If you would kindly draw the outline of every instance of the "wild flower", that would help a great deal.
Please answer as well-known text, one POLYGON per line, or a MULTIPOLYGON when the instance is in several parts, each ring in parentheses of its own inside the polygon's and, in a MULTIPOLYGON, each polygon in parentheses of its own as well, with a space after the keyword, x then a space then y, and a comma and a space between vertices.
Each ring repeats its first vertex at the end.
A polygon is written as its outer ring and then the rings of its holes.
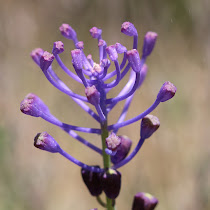
MULTIPOLYGON (((56 88, 70 97, 99 124, 99 128, 93 128, 83 127, 67 124, 62 122, 53 115, 43 101, 33 93, 29 93, 20 104, 21 111, 25 114, 41 118, 59 127, 66 132, 72 137, 88 147, 102 157, 103 161, 103 166, 90 166, 77 160, 61 148, 54 138, 46 132, 38 133, 34 140, 34 146, 43 150, 54 153, 59 153, 66 158, 75 164, 81 167, 81 172, 83 180, 92 196, 96 196, 101 205, 110 210, 115 208, 115 200, 120 193, 121 181, 121 174, 117 169, 130 162, 136 155, 145 141, 159 128, 160 124, 158 118, 150 114, 159 104, 172 98, 176 92, 176 88, 171 82, 165 82, 158 92, 153 104, 146 110, 129 120, 125 120, 126 115, 135 93, 141 86, 147 74, 148 68, 146 64, 146 60, 153 50, 157 39, 157 34, 154 32, 147 32, 144 39, 143 47, 141 51, 141 57, 137 51, 138 41, 138 33, 134 25, 129 22, 124 22, 121 28, 121 32, 128 36, 133 37, 133 46, 131 50, 119 43, 107 46, 107 43, 102 38, 102 30, 96 27, 90 28, 90 33, 93 38, 97 40, 99 51, 99 60, 98 64, 90 55, 86 56, 84 52, 84 43, 78 40, 75 30, 67 24, 62 24, 59 29, 62 35, 66 38, 74 41, 75 49, 71 50, 72 63, 75 73, 68 69, 59 56, 64 50, 64 44, 60 41, 55 42, 51 53, 39 48, 32 51, 31 56, 34 61, 41 69, 47 80, 56 88), (119 129, 138 121, 141 120, 140 133, 140 138, 137 145, 129 155, 132 142, 128 137, 117 135, 119 129), (80 95, 72 91, 57 75, 53 69, 52 64, 55 59, 63 71, 71 78, 79 83, 84 90, 84 95, 80 95), (126 100, 119 118, 115 124, 109 125, 107 118, 112 109, 122 100, 126 100), (101 135, 102 144, 102 148, 97 147, 79 135, 76 131, 101 135), (108 93, 120 83, 120 81, 129 73, 129 80, 116 97, 112 98, 107 97, 108 93), (99 196, 103 191, 106 195, 106 202, 103 202, 99 196), (115 64, 115 70, 109 73, 108 70, 112 62, 115 64), (123 59, 119 63, 118 54, 123 54, 123 59), (113 80, 107 83, 108 78, 113 80)), ((154 209, 157 203, 157 199, 153 199, 153 204, 145 205, 151 201, 145 193, 138 193, 135 197, 133 209, 148 210, 154 209)))

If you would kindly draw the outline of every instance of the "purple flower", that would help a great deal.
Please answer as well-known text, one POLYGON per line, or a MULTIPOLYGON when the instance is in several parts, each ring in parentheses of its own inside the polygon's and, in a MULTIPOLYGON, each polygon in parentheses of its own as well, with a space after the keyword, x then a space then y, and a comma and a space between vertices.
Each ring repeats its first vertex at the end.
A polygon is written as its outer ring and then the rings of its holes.
POLYGON ((157 37, 158 37, 157 33, 153 32, 147 32, 144 39, 143 49, 143 53, 142 57, 146 57, 150 55, 155 45, 157 37))
POLYGON ((177 89, 171 82, 168 81, 164 83, 159 92, 157 96, 157 100, 161 101, 159 102, 164 102, 174 97, 175 94, 177 89))
MULTIPOLYGON (((53 86, 72 99, 85 112, 99 124, 96 128, 83 127, 62 122, 52 114, 42 100, 32 93, 28 94, 20 104, 20 109, 24 114, 36 117, 40 117, 44 120, 58 127, 79 142, 88 147, 98 155, 103 158, 103 166, 90 166, 76 159, 62 149, 58 144, 55 139, 46 132, 40 133, 35 137, 34 142, 35 147, 53 153, 58 153, 81 168, 83 179, 92 196, 99 196, 104 191, 107 197, 107 203, 104 203, 97 198, 102 206, 111 209, 115 202, 114 201, 120 193, 121 183, 121 174, 116 170, 128 163, 136 156, 147 138, 151 137, 154 132, 159 128, 160 124, 158 118, 150 114, 160 103, 168 100, 174 96, 176 92, 176 88, 171 82, 165 82, 161 88, 153 104, 148 108, 136 116, 129 119, 125 120, 128 111, 133 98, 145 80, 148 69, 146 62, 147 57, 151 54, 156 42, 157 36, 156 32, 148 32, 145 36, 141 58, 138 51, 138 34, 137 30, 133 24, 129 22, 124 22, 121 27, 122 33, 133 38, 133 45, 128 51, 125 46, 120 43, 112 44, 107 47, 106 41, 102 39, 102 30, 96 27, 90 28, 90 34, 97 42, 99 54, 99 58, 97 61, 89 54, 87 57, 84 52, 84 45, 83 41, 78 41, 76 32, 72 27, 67 24, 62 24, 59 29, 62 35, 66 38, 74 42, 74 47, 71 51, 73 69, 69 69, 58 55, 64 52, 64 46, 63 42, 59 41, 54 42, 52 54, 39 48, 32 51, 31 56, 35 63, 42 69, 43 75, 53 86), (136 136, 139 141, 132 151, 130 152, 132 142, 128 137, 122 136, 118 136, 118 130, 142 119, 139 138, 139 130, 136 136), (80 84, 84 91, 82 95, 76 93, 58 77, 53 68, 53 61, 55 60, 66 75, 80 84), (125 99, 124 105, 119 117, 115 120, 114 124, 109 124, 108 118, 113 108, 125 99), (96 146, 80 135, 76 132, 80 132, 101 135, 101 147, 96 146), (108 97, 109 92, 117 86, 124 78, 128 78, 120 92, 112 98, 108 97), (114 70, 110 71, 111 64, 113 64, 114 70), (117 54, 122 54, 123 58, 122 57, 117 54)), ((134 201, 133 209, 150 210, 157 204, 157 200, 152 199, 145 194, 137 194, 134 201)), ((137 111, 140 108, 136 107, 137 111)))
POLYGON ((40 149, 43 150, 53 153, 61 152, 60 151, 61 149, 59 145, 52 136, 51 136, 46 132, 41 132, 43 133, 39 133, 35 136, 34 141, 34 145, 35 147, 40 149))

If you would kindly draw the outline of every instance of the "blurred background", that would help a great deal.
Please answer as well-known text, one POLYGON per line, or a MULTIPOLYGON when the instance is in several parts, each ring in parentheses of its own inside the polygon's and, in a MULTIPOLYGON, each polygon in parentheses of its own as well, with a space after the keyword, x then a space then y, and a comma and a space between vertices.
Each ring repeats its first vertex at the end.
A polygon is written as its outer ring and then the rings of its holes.
MULTIPOLYGON (((177 85, 177 95, 171 100, 162 104, 152 113, 160 119, 161 124, 160 128, 143 146, 137 157, 121 169, 122 177, 122 189, 117 201, 118 209, 127 210, 131 209, 133 197, 137 192, 149 192, 159 199, 157 210, 178 210, 182 209, 201 210, 210 210, 210 148, 208 132, 209 128, 210 84, 210 29, 209 25, 210 15, 210 2, 206 0, 197 1, 193 0, 146 0, 108 0, 104 1, 88 0, 33 0, 6 1, 0 0, 0 91, 1 95, 0 106, 0 210, 59 210, 68 210, 72 209, 85 210, 96 207, 102 209, 89 193, 81 179, 79 167, 69 162, 59 155, 49 153, 36 149, 33 145, 33 138, 39 132, 46 131, 52 135, 67 152, 88 164, 103 164, 99 156, 74 140, 58 128, 45 122, 41 119, 27 116, 19 112, 19 105, 22 99, 30 92, 35 93, 48 105, 52 113, 61 120, 75 125, 94 127, 98 125, 67 96, 57 90, 49 84, 40 70, 30 57, 30 53, 34 48, 40 47, 51 52, 54 41, 60 40, 64 42, 65 50, 62 57, 65 64, 72 70, 70 52, 74 47, 72 42, 63 38, 58 29, 62 23, 68 23, 77 31, 78 39, 84 41, 86 54, 92 53, 94 60, 98 59, 98 52, 97 41, 92 39, 89 33, 89 29, 96 26, 103 29, 103 37, 109 45, 119 42, 128 48, 132 49, 132 39, 120 32, 121 25, 125 20, 133 23, 139 32, 139 44, 137 48, 141 49, 144 35, 148 31, 154 31, 158 33, 158 41, 152 54, 147 61, 149 71, 146 80, 134 99, 126 119, 136 116, 152 104, 160 88, 165 81, 169 81, 177 85)), ((133 139, 133 149, 139 138, 139 122, 118 131, 122 135, 126 135, 133 139)), ((82 86, 75 83, 69 78, 54 63, 54 68, 61 78, 70 86, 73 91, 83 94, 84 90, 82 86)), ((111 113, 109 124, 114 123, 119 115, 124 102, 121 102, 111 113)), ((86 138, 93 143, 100 146, 100 140, 99 136, 82 134, 86 138)), ((116 95, 127 81, 126 77, 110 96, 116 95)))

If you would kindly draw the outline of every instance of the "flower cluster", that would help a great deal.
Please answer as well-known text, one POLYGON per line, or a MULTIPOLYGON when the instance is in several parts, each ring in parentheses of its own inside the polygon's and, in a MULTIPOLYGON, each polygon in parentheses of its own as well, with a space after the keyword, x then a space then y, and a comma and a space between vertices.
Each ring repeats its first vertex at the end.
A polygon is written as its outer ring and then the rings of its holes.
MULTIPOLYGON (((91 166, 81 162, 73 157, 61 148, 53 137, 46 132, 38 133, 34 140, 34 146, 43 150, 54 153, 59 153, 67 159, 81 167, 82 178, 86 185, 92 196, 96 196, 100 204, 108 209, 114 209, 114 201, 120 193, 121 179, 121 175, 118 169, 132 160, 138 152, 146 139, 147 139, 159 128, 160 124, 158 118, 150 114, 159 104, 172 98, 176 92, 176 88, 171 82, 165 82, 160 89, 154 102, 150 107, 138 115, 129 120, 125 120, 126 115, 135 93, 141 86, 146 76, 148 69, 147 65, 145 64, 146 60, 153 50, 158 35, 154 32, 147 32, 144 38, 144 41, 140 56, 137 50, 138 42, 138 33, 134 25, 129 22, 124 22, 121 27, 121 32, 125 35, 133 37, 133 46, 131 50, 119 43, 107 46, 106 41, 102 39, 102 30, 96 27, 90 28, 90 33, 93 38, 97 40, 99 51, 99 60, 98 64, 90 55, 85 55, 84 50, 84 43, 78 40, 75 30, 67 24, 62 24, 59 29, 62 35, 66 38, 74 41, 75 49, 71 50, 72 63, 75 73, 68 69, 59 56, 64 50, 64 44, 60 41, 55 42, 51 53, 39 48, 32 51, 31 56, 34 61, 41 69, 47 80, 56 88, 70 97, 86 112, 95 120, 99 123, 99 128, 91 128, 83 127, 67 124, 62 122, 53 115, 45 104, 39 97, 32 93, 28 94, 21 103, 20 110, 25 114, 41 118, 59 127, 66 132, 72 137, 102 156, 103 160, 103 167, 97 166, 91 166), (141 119, 140 134, 140 138, 136 147, 130 152, 132 142, 128 137, 117 135, 119 129, 130 124, 137 122, 141 119), (84 88, 84 96, 73 92, 57 75, 54 71, 52 65, 55 59, 63 71, 74 80, 81 84, 81 88, 84 88), (110 112, 117 104, 125 99, 123 110, 116 123, 111 125, 108 124, 107 117, 110 112), (101 135, 102 143, 102 148, 97 147, 76 133, 76 131, 101 135), (112 98, 107 97, 109 91, 116 87, 127 74, 129 74, 129 78, 126 84, 116 97, 112 98), (103 192, 106 194, 107 202, 105 203, 99 199, 99 195, 103 192), (109 69, 112 61, 115 66, 115 70, 110 73, 109 69), (121 63, 118 58, 119 53, 123 55, 121 63), (113 80, 107 83, 108 78, 113 80)), ((150 199, 151 197, 144 193, 138 193, 135 197, 133 205, 133 209, 146 210, 150 210, 154 209, 157 203, 157 199, 150 199)))

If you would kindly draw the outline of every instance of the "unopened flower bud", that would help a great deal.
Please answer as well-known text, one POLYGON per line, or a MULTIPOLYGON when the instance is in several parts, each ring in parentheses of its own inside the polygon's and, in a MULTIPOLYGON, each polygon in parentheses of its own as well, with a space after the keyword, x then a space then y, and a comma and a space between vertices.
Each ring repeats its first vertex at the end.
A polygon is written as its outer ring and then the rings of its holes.
POLYGON ((70 24, 62 24, 59 28, 59 29, 61 33, 65 38, 70 39, 74 41, 77 39, 77 35, 74 29, 70 26, 68 25, 70 24))
POLYGON ((81 50, 84 49, 84 45, 83 41, 80 41, 76 43, 76 48, 81 50))
POLYGON ((109 67, 111 63, 109 59, 102 59, 100 65, 104 68, 105 67, 109 68, 109 67))
POLYGON ((118 54, 116 50, 115 45, 111 45, 107 47, 106 46, 106 51, 112 61, 113 61, 117 60, 118 56, 118 54))
POLYGON ((120 140, 121 138, 121 143, 118 148, 115 155, 111 156, 111 159, 112 163, 116 164, 123 160, 126 157, 130 150, 132 143, 132 141, 126 136, 119 136, 120 140))
POLYGON ((83 67, 83 55, 81 50, 79 49, 75 49, 71 51, 72 61, 73 66, 77 69, 81 70, 83 67))
POLYGON ((48 113, 50 112, 48 108, 44 103, 39 97, 32 93, 29 93, 20 104, 20 110, 25 114, 36 117, 40 117, 43 113, 48 113))
POLYGON ((121 138, 119 138, 113 131, 106 139, 106 144, 108 149, 113 151, 117 150, 121 143, 121 138))
POLYGON ((121 54, 127 51, 127 48, 121 44, 120 43, 116 43, 115 46, 117 53, 121 54))
MULTIPOLYGON (((102 192, 101 175, 101 173, 98 173, 87 170, 83 168, 81 170, 81 174, 84 182, 92 196, 99 196, 102 192)), ((101 167, 98 166, 93 166, 99 168, 101 167)))
POLYGON ((46 71, 52 63, 54 59, 54 55, 46 51, 45 51, 41 57, 40 60, 40 68, 43 70, 41 71, 46 71))
POLYGON ((98 43, 98 47, 105 46, 106 44, 106 42, 102 39, 100 39, 98 43))
POLYGON ((142 119, 141 124, 141 128, 140 135, 142 139, 146 139, 148 138, 159 128, 160 124, 159 119, 155 116, 151 115, 147 115, 142 119))
POLYGON ((30 55, 34 61, 39 67, 40 65, 40 59, 44 52, 44 50, 40 48, 37 48, 33 50, 30 55))
POLYGON ((112 169, 108 169, 110 170, 105 171, 102 176, 101 178, 103 191, 104 191, 107 197, 111 199, 116 199, 120 192, 121 186, 121 175, 119 171, 112 169))
POLYGON ((139 54, 137 50, 135 49, 131 49, 133 50, 127 51, 127 58, 133 70, 133 71, 138 72, 142 71, 141 70, 141 64, 139 54))
POLYGON ((96 39, 100 38, 102 33, 102 30, 97 28, 98 27, 94 27, 89 30, 92 37, 96 39))
POLYGON ((59 145, 51 135, 50 135, 46 132, 41 132, 43 133, 39 133, 35 136, 34 141, 34 145, 35 147, 40 149, 43 150, 53 153, 61 152, 60 151, 61 149, 59 145))
POLYGON ((148 193, 140 192, 135 195, 133 203, 132 210, 154 210, 158 203, 158 200, 153 196, 148 193))
POLYGON ((145 57, 149 56, 151 53, 155 45, 157 37, 158 36, 157 33, 153 32, 147 32, 144 38, 143 51, 143 55, 141 56, 145 57))
POLYGON ((94 105, 99 104, 100 100, 100 94, 99 92, 94 85, 93 86, 89 86, 86 88, 85 89, 85 93, 89 102, 94 105))
POLYGON ((125 34, 125 35, 132 36, 137 36, 138 35, 137 31, 135 27, 132 23, 128 22, 124 22, 121 27, 121 32, 125 34))
POLYGON ((164 83, 161 88, 157 96, 157 100, 161 101, 159 102, 164 102, 174 97, 175 94, 177 89, 171 82, 168 81, 164 83))
POLYGON ((54 54, 54 55, 62 53, 64 50, 64 46, 63 42, 59 41, 58 41, 54 42, 52 53, 54 54))

